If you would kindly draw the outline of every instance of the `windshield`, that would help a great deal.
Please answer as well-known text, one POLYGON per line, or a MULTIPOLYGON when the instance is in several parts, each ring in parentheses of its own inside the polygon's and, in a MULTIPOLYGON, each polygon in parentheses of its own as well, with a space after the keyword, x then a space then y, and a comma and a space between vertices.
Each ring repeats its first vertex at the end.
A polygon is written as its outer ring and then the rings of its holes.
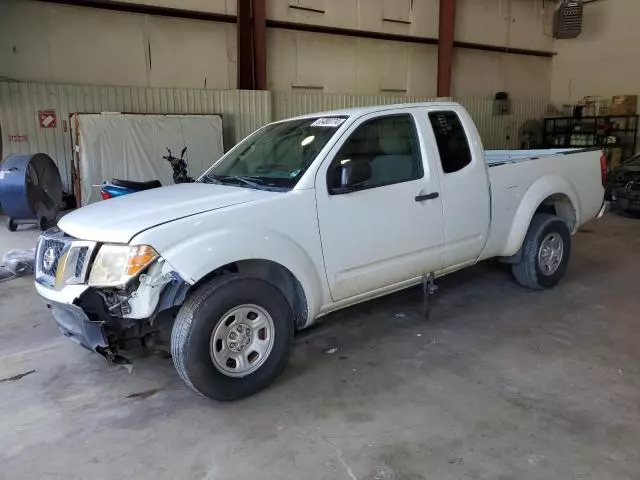
POLYGON ((200 178, 198 182, 227 184, 244 187, 280 191, 288 190, 294 187, 320 151, 324 147, 347 117, 322 117, 288 121, 270 125, 243 140, 234 151, 217 163, 200 178))

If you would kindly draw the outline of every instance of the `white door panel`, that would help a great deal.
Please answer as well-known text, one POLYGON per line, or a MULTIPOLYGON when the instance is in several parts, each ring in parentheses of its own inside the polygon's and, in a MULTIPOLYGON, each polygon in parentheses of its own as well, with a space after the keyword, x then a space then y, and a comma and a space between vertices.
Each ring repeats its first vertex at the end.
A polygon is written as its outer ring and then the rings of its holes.
POLYGON ((472 121, 466 112, 460 109, 456 111, 429 111, 431 132, 434 136, 435 153, 440 171, 440 192, 443 200, 445 247, 444 262, 448 268, 476 261, 485 245, 488 237, 490 221, 490 196, 488 175, 484 160, 484 152, 480 142, 471 140, 479 137, 472 121))
POLYGON ((448 266, 452 266, 476 260, 480 254, 486 242, 490 220, 490 206, 486 181, 472 165, 463 171, 443 176, 441 186, 441 191, 444 201, 445 233, 446 245, 445 262, 448 266))
POLYGON ((442 242, 441 205, 439 201, 416 202, 414 197, 426 191, 421 180, 370 189, 343 195, 330 196, 318 201, 318 210, 325 263, 334 300, 340 300, 419 276, 428 271, 436 270, 440 267, 442 242))
MULTIPOLYGON (((395 112, 385 112, 384 117, 379 114, 367 117, 357 123, 346 133, 344 142, 336 146, 320 169, 316 178, 317 209, 327 276, 333 300, 341 300, 401 282, 441 268, 443 259, 442 250, 444 240, 441 197, 417 201, 417 196, 438 192, 438 177, 425 161, 421 178, 375 187, 371 187, 345 194, 330 195, 327 186, 327 172, 332 161, 339 161, 346 150, 341 149, 357 135, 358 126, 369 127, 371 118, 387 118, 395 112)), ((401 147, 388 142, 380 142, 381 148, 380 155, 376 154, 372 164, 382 166, 382 174, 374 170, 372 179, 381 175, 393 175, 403 170, 402 163, 407 156, 401 147)), ((427 158, 416 131, 414 152, 417 158, 418 148, 422 159, 427 158)), ((367 142, 371 142, 371 135, 367 135, 367 142)), ((363 150, 373 148, 367 145, 363 150)))

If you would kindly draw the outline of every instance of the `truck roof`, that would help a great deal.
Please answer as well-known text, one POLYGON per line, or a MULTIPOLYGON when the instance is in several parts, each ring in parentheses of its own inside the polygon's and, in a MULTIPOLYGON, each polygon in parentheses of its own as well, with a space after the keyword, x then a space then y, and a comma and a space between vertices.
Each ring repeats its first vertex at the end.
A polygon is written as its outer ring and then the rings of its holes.
POLYGON ((460 106, 460 104, 456 102, 444 101, 436 101, 432 102, 407 103, 378 105, 334 110, 307 114, 289 118, 288 120, 332 116, 361 116, 367 114, 400 108, 415 107, 435 107, 450 108, 460 106))

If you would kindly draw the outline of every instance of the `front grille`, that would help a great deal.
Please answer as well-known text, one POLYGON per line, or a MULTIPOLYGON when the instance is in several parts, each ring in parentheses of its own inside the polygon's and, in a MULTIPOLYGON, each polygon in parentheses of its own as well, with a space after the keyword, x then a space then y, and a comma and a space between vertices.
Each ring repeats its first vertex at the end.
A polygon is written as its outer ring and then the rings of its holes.
POLYGON ((66 284, 80 284, 85 281, 91 255, 95 247, 95 242, 79 241, 57 229, 46 231, 41 237, 38 244, 36 260, 36 281, 51 288, 61 288, 66 284))
POLYGON ((67 247, 67 243, 62 241, 47 239, 43 242, 42 251, 44 252, 41 261, 42 272, 47 275, 55 277, 55 274, 60 260, 67 247))
POLYGON ((87 261, 89 248, 87 247, 79 247, 78 256, 75 265, 74 277, 79 278, 81 277, 85 266, 85 261, 87 261))
POLYGON ((51 232, 47 231, 40 239, 38 245, 36 263, 36 280, 40 283, 53 288, 56 282, 56 274, 61 260, 71 244, 72 239, 63 235, 61 231, 55 231, 51 232))

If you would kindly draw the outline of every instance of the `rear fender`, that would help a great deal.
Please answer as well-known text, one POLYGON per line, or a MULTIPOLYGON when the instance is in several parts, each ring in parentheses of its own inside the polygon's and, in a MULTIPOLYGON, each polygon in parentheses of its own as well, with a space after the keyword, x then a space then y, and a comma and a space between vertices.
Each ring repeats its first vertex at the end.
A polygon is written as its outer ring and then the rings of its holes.
MULTIPOLYGON (((502 253, 503 256, 508 257, 514 255, 520 250, 532 219, 537 209, 545 200, 553 195, 560 194, 566 195, 571 201, 576 212, 576 219, 581 218, 581 208, 578 195, 575 188, 565 178, 558 175, 547 175, 540 178, 532 184, 523 197, 516 214, 502 253)), ((576 221, 575 229, 578 226, 576 221)))

